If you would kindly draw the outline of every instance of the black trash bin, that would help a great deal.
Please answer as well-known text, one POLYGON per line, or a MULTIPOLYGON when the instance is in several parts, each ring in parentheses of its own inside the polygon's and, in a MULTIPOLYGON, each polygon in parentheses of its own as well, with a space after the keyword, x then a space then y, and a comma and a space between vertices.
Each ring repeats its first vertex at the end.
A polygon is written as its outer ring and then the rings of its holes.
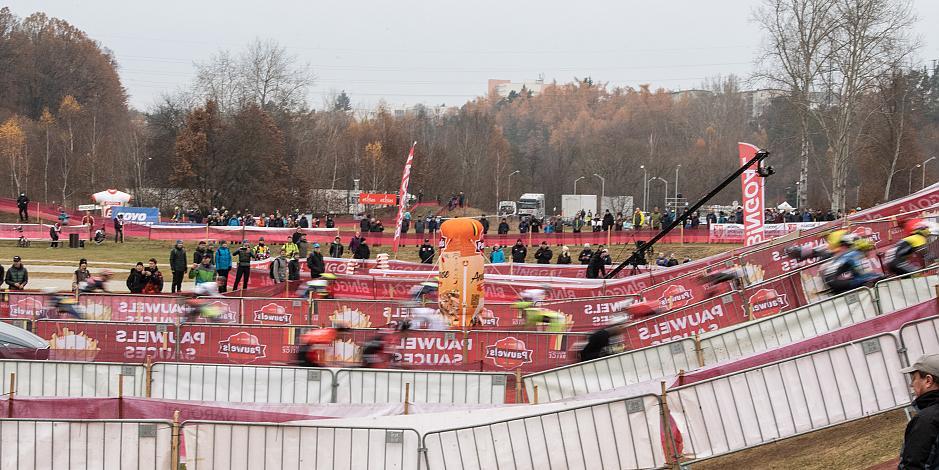
POLYGON ((80 235, 77 233, 70 233, 69 236, 69 247, 72 248, 79 248, 80 246, 80 235))

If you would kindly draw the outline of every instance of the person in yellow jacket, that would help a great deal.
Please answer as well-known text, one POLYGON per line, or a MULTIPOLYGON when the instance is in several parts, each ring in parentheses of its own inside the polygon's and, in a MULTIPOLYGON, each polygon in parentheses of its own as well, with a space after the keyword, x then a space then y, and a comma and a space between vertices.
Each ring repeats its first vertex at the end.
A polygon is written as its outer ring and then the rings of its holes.
POLYGON ((286 242, 283 247, 284 253, 286 258, 291 259, 294 254, 299 254, 299 248, 297 243, 293 242, 292 237, 288 237, 286 242))
POLYGON ((644 227, 646 220, 645 216, 641 210, 641 209, 637 207, 634 212, 632 219, 633 230, 638 230, 644 227))

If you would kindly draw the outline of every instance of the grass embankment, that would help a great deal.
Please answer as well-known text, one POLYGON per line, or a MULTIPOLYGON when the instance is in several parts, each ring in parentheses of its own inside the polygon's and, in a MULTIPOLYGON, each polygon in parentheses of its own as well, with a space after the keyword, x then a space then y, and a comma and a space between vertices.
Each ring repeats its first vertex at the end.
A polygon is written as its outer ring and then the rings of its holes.
POLYGON ((769 444, 691 465, 691 470, 713 470, 753 468, 768 470, 817 470, 840 469, 896 468, 896 464, 884 464, 897 458, 902 445, 903 435, 907 421, 902 409, 769 444))

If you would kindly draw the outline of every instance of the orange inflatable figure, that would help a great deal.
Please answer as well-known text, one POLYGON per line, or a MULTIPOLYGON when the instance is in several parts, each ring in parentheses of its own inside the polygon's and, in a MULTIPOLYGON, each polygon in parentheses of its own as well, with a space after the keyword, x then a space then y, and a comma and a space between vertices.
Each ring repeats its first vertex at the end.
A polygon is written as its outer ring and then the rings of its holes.
POLYGON ((445 245, 441 252, 439 263, 439 287, 438 291, 441 312, 451 318, 452 323, 464 328, 469 326, 472 319, 478 315, 484 304, 484 258, 478 250, 478 243, 483 235, 483 226, 478 220, 470 218, 457 218, 444 221, 440 229, 445 241, 445 245))

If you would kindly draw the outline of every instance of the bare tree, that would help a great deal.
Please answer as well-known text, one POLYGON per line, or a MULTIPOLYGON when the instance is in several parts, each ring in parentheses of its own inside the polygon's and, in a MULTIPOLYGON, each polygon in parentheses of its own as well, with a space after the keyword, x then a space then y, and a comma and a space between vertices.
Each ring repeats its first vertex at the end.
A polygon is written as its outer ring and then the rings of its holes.
POLYGON ((828 140, 832 174, 831 201, 833 210, 840 211, 846 209, 846 187, 852 151, 861 128, 860 104, 864 95, 874 89, 880 76, 890 70, 897 68, 908 59, 917 46, 909 33, 915 20, 909 0, 837 0, 832 11, 839 24, 831 36, 830 72, 825 83, 836 101, 831 107, 817 109, 821 123, 828 140))
POLYGON ((799 175, 797 187, 797 207, 807 207, 809 162, 812 151, 812 142, 810 134, 810 123, 813 118, 811 110, 813 92, 827 67, 830 39, 838 23, 833 16, 836 0, 765 0, 755 13, 755 19, 766 31, 767 37, 762 54, 759 58, 760 70, 757 75, 771 85, 785 90, 790 101, 799 112, 799 175))
POLYGON ((306 103, 307 90, 313 83, 315 78, 308 66, 299 64, 296 57, 289 54, 285 48, 270 40, 265 41, 256 38, 238 57, 227 51, 220 51, 207 62, 196 64, 197 76, 195 84, 195 94, 203 100, 210 99, 218 103, 220 109, 226 112, 235 112, 252 103, 266 109, 273 107, 282 109, 295 110, 302 108, 306 103))

